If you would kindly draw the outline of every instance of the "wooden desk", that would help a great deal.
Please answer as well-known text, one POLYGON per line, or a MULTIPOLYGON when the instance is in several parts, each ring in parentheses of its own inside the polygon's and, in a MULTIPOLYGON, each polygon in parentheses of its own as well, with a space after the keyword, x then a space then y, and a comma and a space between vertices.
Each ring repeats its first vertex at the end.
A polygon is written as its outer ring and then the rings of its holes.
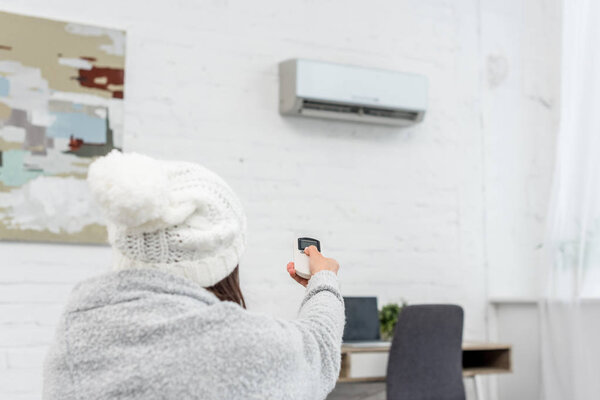
MULTIPOLYGON (((367 347, 342 346, 342 359, 340 375, 338 382, 355 382, 384 381, 387 367, 387 358, 391 344, 386 346, 367 347), (352 362, 361 362, 360 356, 370 354, 378 355, 380 359, 380 364, 376 370, 375 376, 355 376, 358 374, 352 372, 352 362)), ((507 373, 512 372, 511 351, 511 345, 494 343, 486 343, 464 342, 462 346, 463 354, 463 376, 469 377, 481 374, 488 374, 507 373)))

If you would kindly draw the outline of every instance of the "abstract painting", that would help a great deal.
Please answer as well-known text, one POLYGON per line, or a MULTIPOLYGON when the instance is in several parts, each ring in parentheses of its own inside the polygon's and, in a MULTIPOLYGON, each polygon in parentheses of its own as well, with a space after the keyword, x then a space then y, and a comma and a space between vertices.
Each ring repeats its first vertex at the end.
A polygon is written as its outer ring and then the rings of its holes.
POLYGON ((125 50, 125 32, 116 30, 0 12, 0 240, 15 240, 90 243, 105 243, 107 234, 99 210, 92 200, 85 180, 88 166, 94 159, 122 146, 125 50))

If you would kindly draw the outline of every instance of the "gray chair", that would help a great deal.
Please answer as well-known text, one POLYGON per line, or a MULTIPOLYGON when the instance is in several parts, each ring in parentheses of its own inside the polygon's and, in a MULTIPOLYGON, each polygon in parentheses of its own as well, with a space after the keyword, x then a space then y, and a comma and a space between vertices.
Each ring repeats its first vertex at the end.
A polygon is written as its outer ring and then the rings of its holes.
POLYGON ((462 351, 463 309, 458 305, 439 305, 413 305, 404 307, 399 316, 390 350, 386 383, 388 400, 466 400, 462 374, 462 351))

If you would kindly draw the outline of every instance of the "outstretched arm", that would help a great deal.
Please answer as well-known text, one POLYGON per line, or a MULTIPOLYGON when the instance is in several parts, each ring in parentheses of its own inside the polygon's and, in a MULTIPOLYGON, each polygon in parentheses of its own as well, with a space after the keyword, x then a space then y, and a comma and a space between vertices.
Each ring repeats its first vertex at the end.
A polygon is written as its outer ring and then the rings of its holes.
POLYGON ((288 264, 288 272, 294 279, 307 288, 306 293, 301 305, 298 317, 293 323, 300 330, 307 363, 314 369, 318 369, 317 377, 319 385, 318 392, 323 397, 333 389, 339 375, 341 359, 341 343, 345 320, 343 299, 340 293, 337 277, 339 265, 335 260, 324 257, 313 245, 304 250, 309 257, 311 276, 310 280, 304 279, 295 274, 293 262, 288 264))

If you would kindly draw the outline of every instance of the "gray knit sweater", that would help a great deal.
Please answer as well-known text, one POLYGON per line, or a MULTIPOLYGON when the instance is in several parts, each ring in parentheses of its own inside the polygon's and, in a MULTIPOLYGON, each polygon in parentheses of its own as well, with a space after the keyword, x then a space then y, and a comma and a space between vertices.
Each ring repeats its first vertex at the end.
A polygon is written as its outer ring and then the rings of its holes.
POLYGON ((323 270, 311 277, 297 320, 286 320, 247 311, 234 303, 220 301, 212 294, 186 278, 155 270, 125 270, 107 274, 82 282, 74 288, 58 327, 55 340, 45 360, 43 397, 47 400, 140 399, 324 399, 334 386, 340 369, 340 350, 344 321, 344 308, 335 273, 323 270))

